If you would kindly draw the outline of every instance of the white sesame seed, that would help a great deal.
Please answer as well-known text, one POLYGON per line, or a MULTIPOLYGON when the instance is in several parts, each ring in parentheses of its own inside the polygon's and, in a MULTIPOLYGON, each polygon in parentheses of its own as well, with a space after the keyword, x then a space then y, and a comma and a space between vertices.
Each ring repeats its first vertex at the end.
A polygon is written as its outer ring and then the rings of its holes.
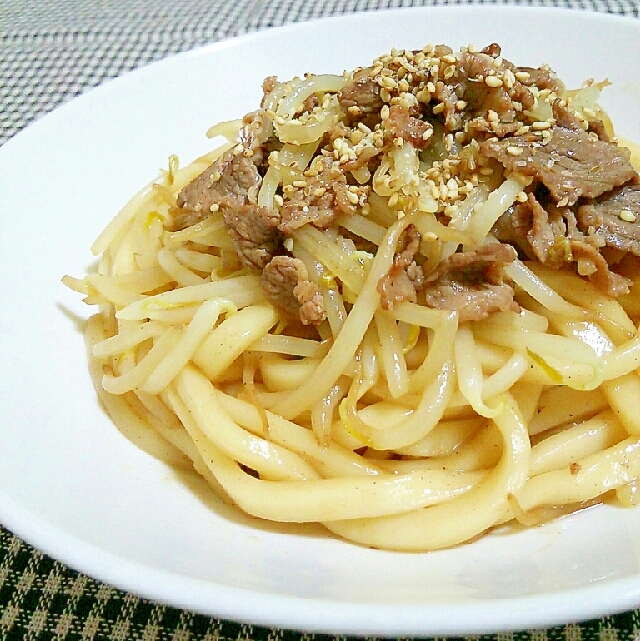
POLYGON ((519 71, 515 73, 515 76, 518 80, 523 81, 528 80, 530 77, 530 73, 525 71, 519 71))
POLYGON ((551 125, 552 124, 548 121, 536 121, 532 123, 531 127, 535 130, 546 130, 550 129, 551 125))
POLYGON ((495 88, 502 87, 503 83, 502 79, 496 76, 487 76, 485 79, 485 84, 491 88, 495 88))
POLYGON ((275 194, 273 198, 274 201, 277 206, 282 207, 284 203, 283 197, 278 194, 275 194))
POLYGON ((507 146, 507 153, 512 156, 518 156, 523 154, 524 150, 522 147, 511 146, 507 146))
POLYGON ((209 209, 211 212, 215 212, 219 210, 219 204, 215 203, 209 207, 209 209))
POLYGON ((620 220, 631 223, 636 222, 637 217, 636 216, 631 210, 627 209, 624 209, 620 211, 619 216, 620 220))
POLYGON ((359 199, 358 194, 348 191, 347 194, 347 198, 351 204, 356 205, 354 204, 358 204, 359 199))

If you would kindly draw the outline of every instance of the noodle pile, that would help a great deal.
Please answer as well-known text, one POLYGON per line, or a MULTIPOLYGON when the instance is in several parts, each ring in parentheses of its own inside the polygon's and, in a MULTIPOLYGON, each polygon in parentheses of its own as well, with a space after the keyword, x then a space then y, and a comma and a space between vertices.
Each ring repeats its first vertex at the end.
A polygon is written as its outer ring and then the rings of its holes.
POLYGON ((499 263, 492 253, 473 278, 491 269, 501 271, 495 283, 443 281, 443 267, 475 250, 474 260, 496 250, 498 221, 535 197, 550 213, 574 203, 553 201, 537 179, 480 154, 480 143, 535 133, 541 142, 558 119, 557 103, 595 140, 591 125, 596 119, 613 135, 609 121, 596 104, 603 83, 588 83, 578 92, 526 84, 535 101, 526 109, 508 85, 536 74, 507 66, 495 44, 483 51, 427 47, 419 52, 392 52, 369 67, 339 76, 308 76, 285 83, 267 78, 261 109, 240 121, 216 125, 209 134, 228 138, 222 147, 180 169, 174 157, 160 177, 131 199, 91 246, 100 261, 96 273, 63 281, 100 309, 85 326, 90 368, 99 397, 119 429, 139 446, 170 465, 199 473, 223 496, 254 517, 281 522, 318 522, 340 537, 376 548, 421 551, 457 545, 511 520, 530 526, 604 500, 636 506, 640 468, 640 334, 640 299, 633 275, 634 257, 609 262, 614 285, 624 280, 623 294, 606 291, 596 277, 603 269, 595 258, 577 259, 564 242, 562 264, 541 261, 502 241, 512 256, 499 263), (292 264, 297 271, 293 314, 265 286, 264 245, 254 254, 241 254, 246 232, 228 222, 248 209, 275 216, 277 250, 285 285, 292 264), (226 197, 202 209, 181 193, 197 179, 237 162, 254 162, 260 177, 242 202, 226 197), (477 106, 466 116, 472 97, 448 99, 447 89, 462 71, 482 84, 484 99, 502 86, 515 103, 516 116, 477 106), (510 292, 508 301, 472 316, 477 292, 510 292), (499 70, 490 80, 460 63, 475 56, 499 70), (380 108, 369 113, 348 90, 368 91, 380 108), (470 297, 448 309, 438 297, 443 291, 470 297), (287 210, 317 218, 283 223, 287 210), (330 174, 332 182, 312 182, 330 174))

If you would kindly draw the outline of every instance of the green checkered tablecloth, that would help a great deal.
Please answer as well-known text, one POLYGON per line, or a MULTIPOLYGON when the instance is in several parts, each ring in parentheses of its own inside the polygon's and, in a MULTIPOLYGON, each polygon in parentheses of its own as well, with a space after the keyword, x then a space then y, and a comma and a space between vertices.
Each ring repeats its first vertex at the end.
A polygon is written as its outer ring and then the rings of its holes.
MULTIPOLYGON (((0 145, 37 118, 84 91, 118 75, 169 55, 248 31, 335 14, 403 6, 451 4, 450 0, 270 0, 51 0, 42 3, 30 0, 0 0, 0 145)), ((191 640, 212 640, 300 641, 344 638, 251 626, 204 616, 158 604, 110 587, 73 570, 37 550, 0 526, 0 640, 36 639, 191 640)), ((596 620, 535 631, 478 636, 473 638, 524 641, 640 641, 640 609, 596 620)), ((569 7, 639 17, 639 0, 528 0, 528 5, 569 7)))

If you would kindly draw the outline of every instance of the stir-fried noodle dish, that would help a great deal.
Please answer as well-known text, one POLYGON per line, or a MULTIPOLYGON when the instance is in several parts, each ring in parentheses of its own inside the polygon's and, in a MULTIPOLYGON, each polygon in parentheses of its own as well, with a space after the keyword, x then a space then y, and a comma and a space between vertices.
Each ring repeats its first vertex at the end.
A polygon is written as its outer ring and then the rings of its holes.
POLYGON ((254 517, 279 522, 317 522, 340 537, 371 547, 402 550, 432 550, 468 541, 501 524, 535 525, 603 501, 629 506, 638 504, 640 463, 640 219, 640 179, 637 147, 618 139, 598 100, 607 80, 589 80, 579 89, 568 89, 550 67, 516 67, 494 43, 481 50, 429 45, 418 51, 393 50, 366 67, 339 75, 309 75, 287 81, 267 77, 258 109, 240 120, 216 125, 207 134, 227 142, 184 168, 174 156, 160 178, 139 192, 103 231, 91 249, 100 259, 95 273, 63 281, 99 309, 86 326, 90 367, 100 399, 119 428, 143 449, 174 466, 201 474, 222 497, 254 517))

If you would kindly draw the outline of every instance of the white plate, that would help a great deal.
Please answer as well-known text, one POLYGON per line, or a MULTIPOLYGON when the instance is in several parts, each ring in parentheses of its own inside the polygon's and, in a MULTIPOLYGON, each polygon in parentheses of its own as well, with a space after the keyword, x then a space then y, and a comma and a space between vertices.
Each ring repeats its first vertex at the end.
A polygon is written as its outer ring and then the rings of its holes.
POLYGON ((0 308, 0 521, 21 537, 72 566, 102 580, 153 599, 223 617, 268 625, 335 632, 398 635, 455 634, 550 625, 631 608, 640 604, 640 511, 598 507, 531 531, 497 533, 460 548, 423 555, 390 553, 365 549, 331 538, 315 528, 284 529, 266 526, 224 507, 125 440, 99 408, 88 376, 77 318, 89 314, 79 298, 59 284, 62 274, 82 275, 90 262, 89 244, 123 203, 158 172, 172 152, 187 160, 209 148, 203 132, 216 121, 241 115, 258 105, 263 77, 274 73, 283 78, 309 71, 341 71, 369 61, 392 47, 418 48, 430 41, 453 45, 502 43, 505 56, 519 64, 550 63, 571 86, 590 76, 612 80, 603 100, 623 136, 640 140, 640 22, 581 12, 484 6, 367 13, 277 29, 226 42, 160 62, 105 85, 55 111, 0 148, 0 273, 3 281, 0 308))

